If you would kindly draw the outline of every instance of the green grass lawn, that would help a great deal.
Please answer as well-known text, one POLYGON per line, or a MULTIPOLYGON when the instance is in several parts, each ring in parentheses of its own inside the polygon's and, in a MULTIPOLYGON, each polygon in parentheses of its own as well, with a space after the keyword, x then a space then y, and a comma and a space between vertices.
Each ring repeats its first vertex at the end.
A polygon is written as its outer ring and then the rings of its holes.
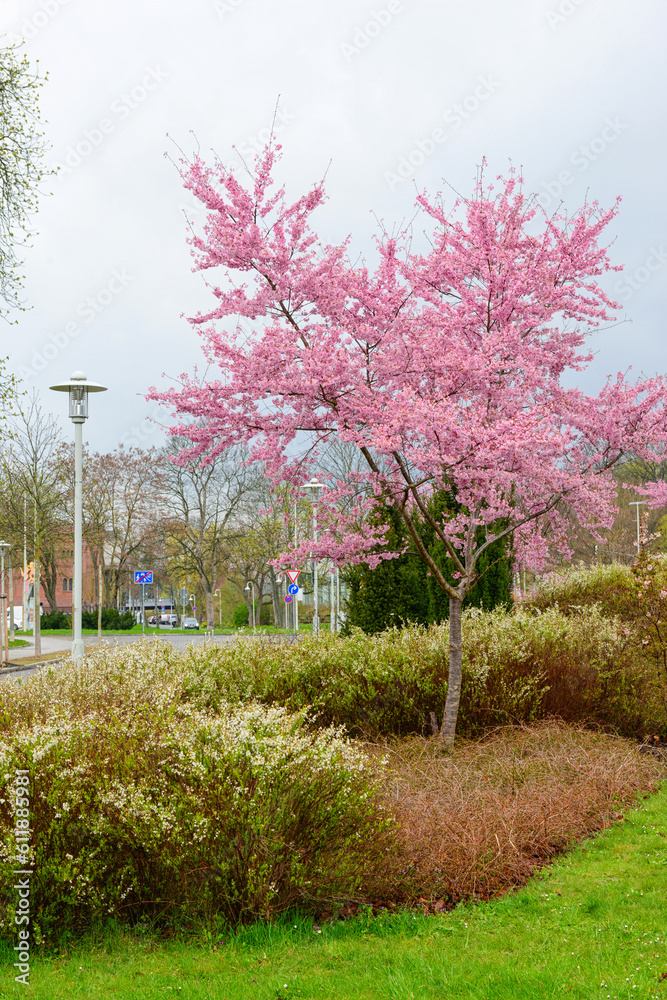
MULTIPOLYGON (((312 920, 298 917, 273 926, 255 925, 218 942, 157 941, 149 934, 105 934, 57 954, 35 956, 31 963, 31 984, 25 995, 41 1000, 69 1000, 78 996, 138 1000, 176 996, 193 1000, 263 1000, 310 998, 325 1000, 532 1000, 539 998, 655 998, 667 996, 667 786, 611 828, 571 850, 522 889, 490 902, 461 906, 451 913, 428 917, 407 912, 373 918, 362 917, 314 927, 312 920)), ((14 996, 21 987, 13 982, 11 949, 4 945, 0 998, 14 996)))

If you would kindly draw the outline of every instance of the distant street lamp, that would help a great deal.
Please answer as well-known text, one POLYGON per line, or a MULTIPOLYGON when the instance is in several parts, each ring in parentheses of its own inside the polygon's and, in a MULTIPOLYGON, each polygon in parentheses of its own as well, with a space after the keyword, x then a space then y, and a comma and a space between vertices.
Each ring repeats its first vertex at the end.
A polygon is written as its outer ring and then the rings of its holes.
MULTIPOLYGON (((77 371, 72 374, 69 382, 64 382, 50 387, 53 391, 69 392, 69 415, 74 424, 75 436, 75 496, 73 594, 73 632, 72 659, 81 659, 84 655, 84 644, 82 638, 82 504, 82 426, 88 416, 88 393, 106 391, 107 387, 87 380, 83 372, 77 371)), ((35 604, 37 610, 39 602, 39 595, 36 595, 35 604)))
POLYGON ((254 583, 251 581, 249 581, 244 589, 246 591, 251 590, 252 598, 252 627, 254 631, 256 627, 255 606, 255 598, 254 583))
POLYGON ((212 596, 218 596, 219 600, 219 619, 220 629, 222 624, 221 617, 221 591, 219 588, 214 591, 214 595, 212 596))
POLYGON ((640 553, 640 517, 639 506, 645 504, 645 501, 635 501, 628 504, 636 506, 636 517, 637 543, 637 552, 638 558, 640 553))
MULTIPOLYGON (((313 574, 314 602, 313 629, 313 635, 319 634, 318 593, 318 561, 311 551, 312 568, 313 574)), ((315 481, 311 481, 301 487, 306 490, 314 489, 314 495, 312 503, 313 509, 313 519, 312 523, 313 539, 314 544, 318 542, 317 523, 317 512, 319 497, 319 492, 325 485, 315 481)))
POLYGON ((0 635, 0 642, 2 645, 5 665, 9 663, 8 642, 8 628, 7 611, 8 605, 7 596, 5 592, 5 550, 11 548, 11 544, 2 540, 0 544, 0 601, 2 608, 2 631, 0 635))

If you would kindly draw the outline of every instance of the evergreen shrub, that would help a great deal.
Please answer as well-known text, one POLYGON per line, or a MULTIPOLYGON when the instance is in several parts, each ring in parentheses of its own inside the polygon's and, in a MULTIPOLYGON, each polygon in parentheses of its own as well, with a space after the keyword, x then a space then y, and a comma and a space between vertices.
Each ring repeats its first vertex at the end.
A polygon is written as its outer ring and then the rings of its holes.
POLYGON ((249 609, 245 603, 241 603, 233 610, 233 623, 236 628, 240 628, 248 625, 250 617, 249 609))
MULTIPOLYGON (((392 507, 378 507, 372 518, 373 523, 387 525, 386 540, 382 551, 403 552, 399 556, 384 560, 373 570, 362 564, 349 567, 342 573, 349 595, 346 604, 346 634, 356 627, 369 634, 413 623, 426 625, 449 620, 449 598, 430 574, 426 565, 416 552, 400 514, 392 507)), ((497 607, 508 609, 511 605, 511 569, 505 539, 500 539, 489 546, 480 558, 477 568, 479 579, 465 599, 463 608, 476 607, 489 611, 497 607)), ((441 542, 427 523, 416 518, 415 523, 425 545, 446 578, 453 583, 452 565, 441 542)), ((450 494, 440 490, 432 501, 431 512, 439 521, 459 508, 450 494)))
POLYGON ((60 611, 52 611, 41 615, 40 620, 40 626, 41 630, 46 630, 67 629, 71 628, 71 617, 65 613, 60 611))
MULTIPOLYGON (((129 630, 136 624, 136 620, 133 614, 129 611, 121 614, 116 608, 102 608, 101 624, 102 630, 118 630, 122 631, 129 630)), ((82 611, 82 628, 89 629, 98 629, 98 611, 82 611)))

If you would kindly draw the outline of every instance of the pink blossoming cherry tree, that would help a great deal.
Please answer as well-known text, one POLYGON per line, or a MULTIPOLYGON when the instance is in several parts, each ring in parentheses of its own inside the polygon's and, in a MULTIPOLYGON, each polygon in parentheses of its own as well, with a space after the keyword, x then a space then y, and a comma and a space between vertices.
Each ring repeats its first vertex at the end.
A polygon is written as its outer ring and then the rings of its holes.
POLYGON ((275 485, 288 483, 295 489, 317 471, 318 452, 334 439, 354 446, 364 458, 365 476, 330 477, 319 501, 319 544, 306 540, 284 564, 313 554, 337 561, 378 563, 382 529, 369 527, 365 514, 379 503, 397 509, 419 555, 450 600, 449 681, 440 735, 448 746, 455 737, 462 673, 461 603, 476 581, 479 556, 496 539, 508 535, 518 562, 538 569, 555 552, 568 553, 567 532, 573 517, 596 534, 611 523, 614 489, 610 470, 628 451, 651 459, 666 444, 665 382, 657 377, 630 385, 619 373, 595 397, 563 385, 563 375, 581 371, 592 359, 583 342, 588 331, 613 317, 615 308, 599 281, 613 267, 600 237, 617 212, 590 203, 571 217, 562 212, 547 216, 514 173, 489 185, 481 174, 470 198, 417 197, 416 209, 425 230, 422 249, 414 249, 418 223, 397 237, 379 231, 374 267, 352 260, 349 239, 338 246, 321 243, 310 222, 325 196, 321 182, 291 205, 273 183, 277 150, 267 147, 245 185, 221 163, 206 164, 199 157, 181 164, 183 183, 205 207, 208 221, 191 239, 197 270, 210 271, 214 303, 190 321, 201 330, 207 362, 221 373, 212 381, 183 375, 177 388, 151 391, 151 398, 168 402, 181 419, 173 431, 192 442, 185 455, 205 461, 238 442, 247 442, 275 485), (450 583, 417 531, 416 516, 428 523, 448 554, 450 583), (430 498, 438 490, 450 491, 456 502, 447 516, 435 518, 430 498))

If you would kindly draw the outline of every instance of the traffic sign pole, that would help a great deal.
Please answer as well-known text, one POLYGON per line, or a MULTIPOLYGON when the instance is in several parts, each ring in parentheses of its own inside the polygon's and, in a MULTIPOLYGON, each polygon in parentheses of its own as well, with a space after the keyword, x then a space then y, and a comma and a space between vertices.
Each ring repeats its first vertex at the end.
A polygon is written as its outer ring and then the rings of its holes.
MULTIPOLYGON (((297 635, 299 630, 298 613, 298 600, 296 597, 293 602, 294 606, 294 631, 297 635)), ((296 585, 296 582, 300 573, 300 570, 287 570, 286 574, 292 585, 296 585)), ((292 591, 291 586, 289 588, 289 593, 293 595, 298 592, 298 585, 296 591, 292 591)), ((295 521, 295 545, 296 543, 296 519, 295 521)), ((295 515, 296 513, 296 504, 295 506, 295 515)))

